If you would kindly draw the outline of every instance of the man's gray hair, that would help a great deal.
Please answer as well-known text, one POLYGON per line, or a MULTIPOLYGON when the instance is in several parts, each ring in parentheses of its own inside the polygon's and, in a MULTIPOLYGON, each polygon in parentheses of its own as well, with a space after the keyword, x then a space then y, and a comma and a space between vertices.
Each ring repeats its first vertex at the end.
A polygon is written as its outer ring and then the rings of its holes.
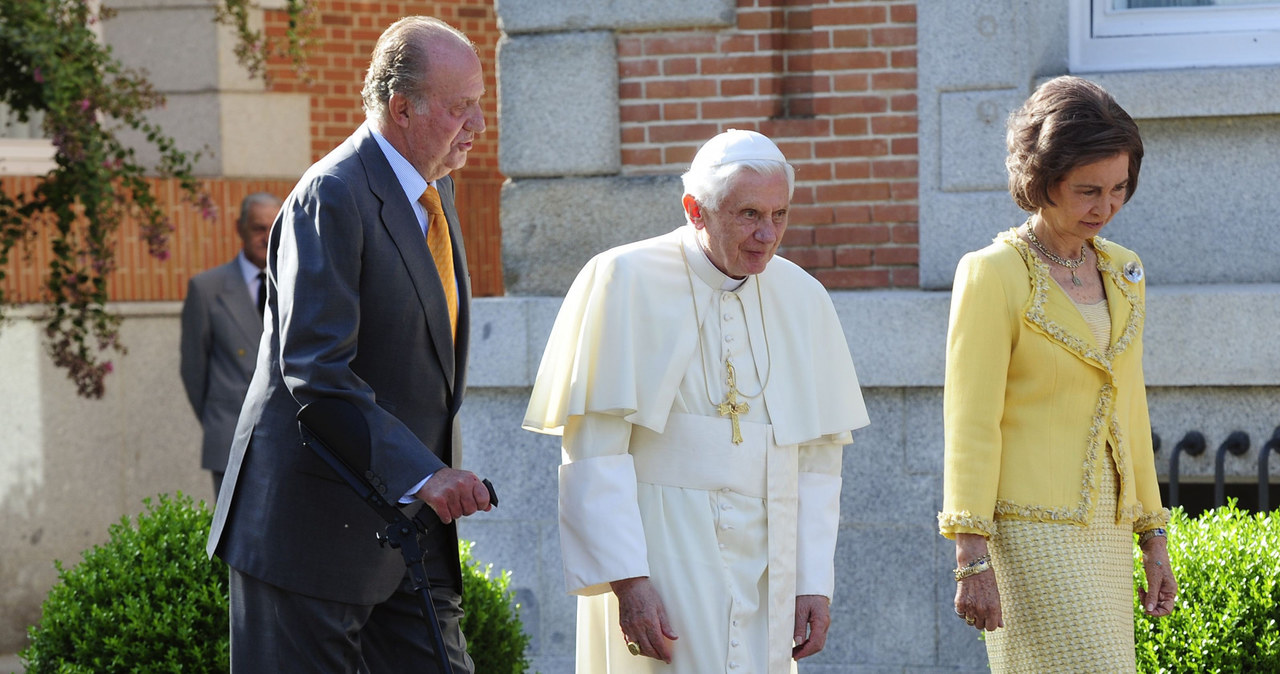
POLYGON ((714 210, 719 207, 735 176, 742 170, 750 170, 764 176, 785 175, 788 185, 788 199, 793 196, 794 190, 795 170, 789 163, 769 160, 743 160, 720 165, 710 168, 699 167, 690 169, 681 176, 685 193, 693 196, 700 206, 714 210))
POLYGON ((424 109, 429 81, 429 48, 432 38, 445 35, 452 36, 475 50, 475 45, 465 34, 439 19, 423 16, 411 16, 400 19, 385 30, 375 45, 364 81, 362 92, 363 105, 368 121, 380 120, 386 113, 386 106, 392 94, 400 94, 409 98, 419 113, 424 109))
POLYGON ((274 194, 267 192, 258 192, 247 195, 241 202, 239 218, 237 222, 239 227, 248 221, 249 212, 252 207, 259 205, 270 206, 278 210, 282 203, 282 200, 274 194))

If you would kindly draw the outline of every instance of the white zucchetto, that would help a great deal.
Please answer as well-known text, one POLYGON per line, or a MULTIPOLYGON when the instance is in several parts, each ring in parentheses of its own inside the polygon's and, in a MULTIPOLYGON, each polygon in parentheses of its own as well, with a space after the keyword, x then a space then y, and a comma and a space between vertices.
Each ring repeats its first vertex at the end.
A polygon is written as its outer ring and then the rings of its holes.
POLYGON ((723 165, 736 162, 758 160, 776 161, 785 164, 787 160, 773 141, 758 132, 747 130, 729 129, 707 141, 699 150, 691 163, 690 171, 713 170, 723 165))

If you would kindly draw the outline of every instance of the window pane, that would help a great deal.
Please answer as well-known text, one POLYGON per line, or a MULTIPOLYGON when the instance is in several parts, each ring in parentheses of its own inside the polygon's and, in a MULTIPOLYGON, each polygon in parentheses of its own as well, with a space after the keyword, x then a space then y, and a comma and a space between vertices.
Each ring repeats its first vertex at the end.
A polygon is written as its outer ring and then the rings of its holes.
POLYGON ((1272 5, 1277 4, 1274 0, 1112 0, 1112 8, 1117 10, 1155 8, 1165 8, 1221 6, 1272 5))
POLYGON ((6 104, 0 102, 0 138, 30 139, 43 137, 42 125, 43 113, 38 111, 26 122, 19 121, 17 115, 12 112, 6 104))

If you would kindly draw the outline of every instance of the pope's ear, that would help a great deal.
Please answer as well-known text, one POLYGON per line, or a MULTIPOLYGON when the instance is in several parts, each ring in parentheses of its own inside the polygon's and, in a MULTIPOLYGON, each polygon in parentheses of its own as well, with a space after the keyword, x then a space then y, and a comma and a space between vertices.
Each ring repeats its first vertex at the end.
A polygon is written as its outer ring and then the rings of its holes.
POLYGON ((696 227, 700 228, 703 226, 702 221, 701 207, 695 197, 689 194, 684 194, 682 200, 682 204, 688 218, 696 227))

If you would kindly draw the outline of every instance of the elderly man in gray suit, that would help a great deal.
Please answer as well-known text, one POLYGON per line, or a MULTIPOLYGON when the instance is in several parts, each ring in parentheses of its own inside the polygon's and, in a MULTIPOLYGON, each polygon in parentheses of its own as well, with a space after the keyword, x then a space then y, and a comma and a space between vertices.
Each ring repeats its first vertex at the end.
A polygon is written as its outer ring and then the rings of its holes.
POLYGON ((207 548, 230 565, 231 663, 233 672, 437 672, 440 667, 400 552, 380 546, 374 535, 386 527, 376 513, 301 441, 297 416, 301 407, 323 399, 356 410, 367 444, 362 476, 391 502, 399 501, 407 515, 436 520, 421 539, 434 602, 454 672, 465 674, 474 670, 461 630, 461 583, 455 519, 491 508, 489 493, 476 475, 458 468, 461 449, 457 414, 463 398, 469 327, 470 289, 450 172, 463 166, 474 139, 486 129, 480 102, 486 87, 475 45, 460 32, 435 18, 407 17, 389 27, 376 43, 362 91, 367 121, 338 148, 309 168, 287 199, 269 237, 266 321, 258 362, 239 421, 207 548))
POLYGON ((262 315, 266 292, 265 274, 268 234, 282 201, 271 193, 259 192, 247 196, 242 201, 236 225, 243 249, 230 262, 198 274, 190 279, 182 313, 180 352, 180 372, 187 396, 203 431, 201 466, 212 473, 215 499, 220 489, 238 416, 254 370, 262 329, 262 315))

